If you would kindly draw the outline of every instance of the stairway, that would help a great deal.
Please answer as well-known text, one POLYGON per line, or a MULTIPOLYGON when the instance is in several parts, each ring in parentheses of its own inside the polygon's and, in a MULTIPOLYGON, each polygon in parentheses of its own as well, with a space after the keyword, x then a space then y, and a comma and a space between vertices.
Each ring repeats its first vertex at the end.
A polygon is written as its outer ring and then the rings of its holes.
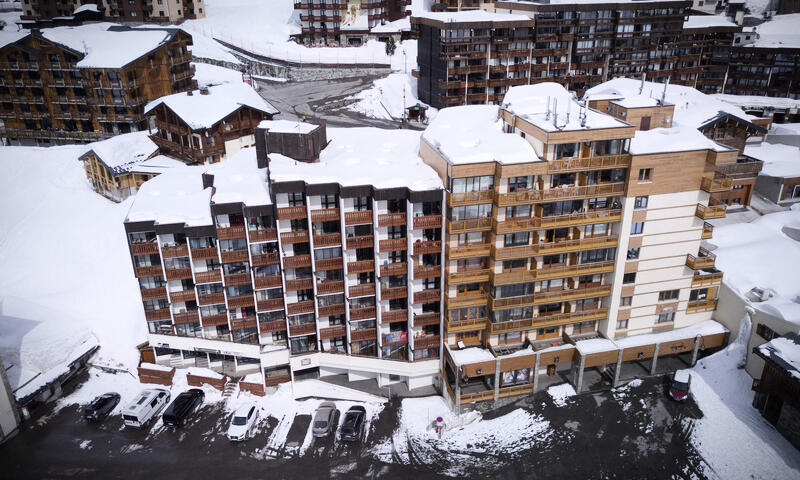
POLYGON ((179 368, 183 367, 183 359, 181 355, 182 354, 174 354, 170 356, 169 361, 171 367, 175 368, 179 368))
POLYGON ((237 380, 229 379, 224 388, 223 394, 223 398, 227 399, 233 397, 236 393, 238 395, 239 385, 237 380))

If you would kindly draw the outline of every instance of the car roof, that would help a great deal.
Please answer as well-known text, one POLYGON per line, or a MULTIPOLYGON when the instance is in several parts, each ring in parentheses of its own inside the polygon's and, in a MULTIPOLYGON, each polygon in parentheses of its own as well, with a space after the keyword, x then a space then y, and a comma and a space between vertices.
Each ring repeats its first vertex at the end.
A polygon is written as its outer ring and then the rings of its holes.
POLYGON ((682 369, 675 372, 674 376, 674 380, 680 382, 684 383, 688 383, 689 379, 691 375, 690 370, 686 369, 682 369))
POLYGON ((234 416, 247 416, 251 408, 255 406, 255 404, 253 403, 247 403, 237 408, 234 412, 234 416))
POLYGON ((365 413, 366 411, 364 407, 359 405, 356 405, 349 408, 348 413, 351 412, 356 412, 365 413))

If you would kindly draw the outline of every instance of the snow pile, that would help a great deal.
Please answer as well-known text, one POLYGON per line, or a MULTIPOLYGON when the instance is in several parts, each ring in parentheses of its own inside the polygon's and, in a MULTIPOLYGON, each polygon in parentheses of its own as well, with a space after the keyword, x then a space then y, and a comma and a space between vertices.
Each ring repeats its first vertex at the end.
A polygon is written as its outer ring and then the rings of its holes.
POLYGON ((800 379, 800 344, 796 335, 792 338, 786 337, 779 337, 757 347, 761 354, 780 364, 782 361, 784 367, 796 378, 800 379))
POLYGON ((575 396, 576 392, 571 384, 567 383, 556 385, 548 388, 547 392, 552 398, 556 406, 561 407, 565 406, 569 398, 575 396))
POLYGON ((800 13, 784 15, 776 15, 769 21, 763 23, 755 27, 758 37, 754 43, 744 47, 759 48, 800 48, 800 33, 797 26, 800 25, 800 13))
POLYGON ((737 27, 737 24, 732 21, 727 17, 723 15, 690 15, 683 25, 683 29, 696 29, 718 27, 737 27))
POLYGON ((160 371, 164 372, 168 372, 172 371, 172 367, 170 367, 158 364, 146 362, 144 362, 139 365, 139 368, 150 370, 160 371))
POLYGON ((146 339, 146 324, 122 223, 131 202, 113 203, 93 192, 87 182, 82 164, 76 159, 88 150, 88 146, 65 146, 47 148, 25 147, 2 147, 0 157, 0 190, 8 201, 0 202, 0 315, 3 347, 2 356, 10 377, 15 376, 13 364, 18 368, 44 371, 61 363, 69 352, 94 337, 101 347, 97 361, 113 363, 132 369, 137 365, 139 355, 135 346, 146 339))
POLYGON ((191 63, 196 68, 194 78, 197 82, 200 88, 223 84, 224 83, 243 83, 242 72, 223 67, 204 63, 191 63))
POLYGON ((232 203, 243 203, 248 206, 267 205, 271 204, 265 169, 258 169, 255 148, 244 148, 224 161, 212 166, 205 173, 214 176, 213 183, 214 189, 213 202, 217 204, 232 203))
POLYGON ((491 361, 495 360, 494 355, 489 350, 477 347, 471 347, 463 349, 453 349, 449 350, 451 356, 456 365, 460 366, 475 363, 491 361))
MULTIPOLYGON (((790 108, 796 108, 800 107, 800 100, 784 97, 754 96, 723 94, 711 94, 710 97, 718 99, 730 104, 743 108, 746 107, 761 107, 790 108)), ((777 124, 773 128, 783 127, 788 124, 777 124)))
POLYGON ((673 124, 672 128, 655 128, 647 131, 637 130, 634 137, 630 143, 630 153, 634 155, 640 155, 698 150, 706 149, 718 152, 732 151, 732 148, 718 143, 708 138, 696 127, 673 124))
MULTIPOLYGON (((360 92, 353 97, 359 101, 349 107, 349 109, 363 114, 368 117, 391 120, 402 118, 405 114, 405 108, 419 104, 427 106, 416 98, 417 86, 417 79, 406 73, 393 73, 385 77, 374 81, 373 86, 360 92)), ((436 109, 428 109, 427 114, 432 117, 436 109)))
POLYGON ((224 375, 207 368, 197 367, 189 367, 187 370, 187 374, 189 375, 207 378, 219 380, 223 379, 224 375))
POLYGON ((345 400, 369 403, 382 404, 386 402, 386 398, 345 387, 314 379, 295 381, 293 388, 293 397, 296 399, 308 398, 312 397, 317 398, 345 400))
POLYGON ((250 383, 259 384, 263 385, 264 381, 263 374, 259 372, 255 373, 248 374, 239 381, 246 383, 250 383))
POLYGON ((800 177, 800 149, 796 146, 781 144, 774 144, 763 142, 756 145, 746 145, 743 154, 764 162, 763 167, 759 174, 774 177, 800 177))

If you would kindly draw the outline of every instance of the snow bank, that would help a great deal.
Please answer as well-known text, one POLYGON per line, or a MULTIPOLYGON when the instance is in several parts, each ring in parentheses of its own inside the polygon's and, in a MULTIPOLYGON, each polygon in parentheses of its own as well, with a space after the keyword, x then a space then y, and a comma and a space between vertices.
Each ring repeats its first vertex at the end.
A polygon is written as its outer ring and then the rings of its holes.
POLYGON ((471 347, 464 349, 451 349, 450 354, 457 366, 481 362, 494 361, 495 357, 489 350, 476 347, 471 347))
POLYGON ((197 82, 199 87, 205 87, 217 85, 225 83, 242 83, 242 72, 219 66, 199 62, 191 64, 196 68, 194 78, 197 82))
MULTIPOLYGON (((405 114, 405 108, 419 104, 427 106, 416 98, 417 88, 417 79, 406 73, 398 72, 374 81, 372 87, 361 91, 353 97, 357 102, 349 106, 347 109, 361 113, 368 117, 391 120, 402 118, 405 114)), ((437 109, 428 109, 427 113, 431 118, 437 109)))
POLYGON ((293 398, 298 399, 313 397, 317 398, 346 400, 369 403, 377 403, 381 404, 387 402, 386 398, 345 387, 314 379, 295 381, 293 388, 293 398))
POLYGON ((576 392, 571 384, 567 383, 556 385, 548 388, 547 392, 552 398, 556 406, 562 407, 566 405, 568 399, 576 394, 576 392))
POLYGON ((189 375, 208 378, 220 380, 224 378, 224 375, 207 368, 197 367, 189 367, 187 370, 187 374, 189 375))
POLYGON ((800 48, 800 33, 797 28, 800 23, 800 13, 783 15, 776 15, 769 21, 763 23, 755 27, 758 37, 754 43, 744 47, 761 48, 800 48))
POLYGON ((170 367, 158 364, 145 362, 139 365, 139 368, 158 371, 168 372, 172 371, 172 367, 170 367))
POLYGON ((800 177, 800 149, 796 146, 781 144, 774 144, 763 142, 756 145, 749 145, 745 147, 744 154, 764 162, 763 167, 759 174, 774 177, 800 177))
POLYGON ((264 378, 262 373, 252 373, 245 376, 241 379, 241 382, 249 383, 262 384, 262 386, 264 382, 264 378))

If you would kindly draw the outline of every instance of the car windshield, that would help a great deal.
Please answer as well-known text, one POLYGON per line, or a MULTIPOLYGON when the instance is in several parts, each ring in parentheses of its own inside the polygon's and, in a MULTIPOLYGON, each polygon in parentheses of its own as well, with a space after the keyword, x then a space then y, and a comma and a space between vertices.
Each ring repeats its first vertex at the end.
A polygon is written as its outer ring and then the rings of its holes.
POLYGON ((246 425, 247 420, 246 417, 239 416, 235 416, 232 421, 232 424, 235 425, 239 426, 246 425))
POLYGON ((681 382, 677 381, 673 381, 672 386, 672 388, 683 391, 688 391, 689 387, 688 383, 681 382))
POLYGON ((321 420, 322 421, 318 421, 314 422, 314 427, 317 428, 323 428, 327 427, 328 423, 327 421, 321 420))

